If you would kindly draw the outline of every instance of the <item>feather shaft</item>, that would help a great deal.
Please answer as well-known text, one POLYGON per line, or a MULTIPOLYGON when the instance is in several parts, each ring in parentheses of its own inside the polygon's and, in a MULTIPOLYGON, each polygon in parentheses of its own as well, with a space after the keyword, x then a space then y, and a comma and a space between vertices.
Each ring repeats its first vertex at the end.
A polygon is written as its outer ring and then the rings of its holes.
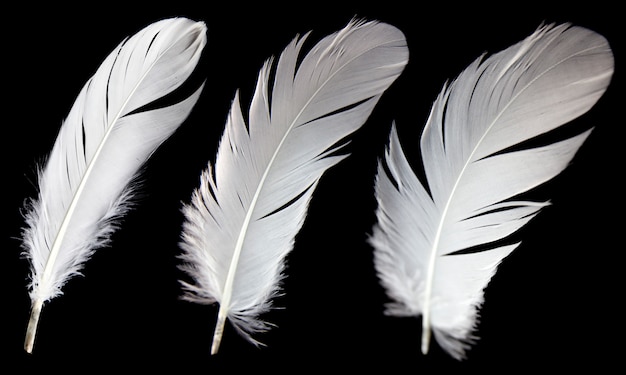
MULTIPOLYGON (((459 185, 466 170, 483 140, 502 114, 509 107, 508 103, 494 119, 467 158, 459 173, 441 213, 441 218, 438 223, 435 233, 428 263, 427 275, 431 276, 426 279, 424 309, 422 323, 422 333, 421 350, 423 354, 427 354, 429 350, 431 335, 431 301, 434 277, 437 258, 437 252, 439 248, 439 244, 444 227, 445 219, 448 215, 449 208, 452 203, 459 185)), ((509 66, 503 69, 502 74, 507 71, 516 59, 522 55, 524 48, 520 48, 515 58, 509 61, 509 66)), ((523 89, 510 101, 512 102, 524 91, 523 89)))
MULTIPOLYGON (((299 118, 318 94, 334 76, 334 74, 328 77, 313 94, 301 109, 289 126, 280 141, 267 165, 259 182, 243 222, 234 250, 224 288, 224 296, 218 312, 218 319, 211 352, 213 354, 217 353, 221 340, 227 315, 227 307, 230 303, 234 281, 241 253, 251 220, 256 208, 258 199, 265 184, 268 175, 271 170, 278 155, 281 151, 293 128, 298 122, 299 118)), ((339 32, 333 41, 321 55, 318 60, 317 65, 321 62, 323 57, 330 53, 337 45, 348 28, 339 32)), ((346 65, 352 61, 349 60, 336 70, 339 71, 346 65)))
MULTIPOLYGON (((41 279, 40 283, 45 285, 49 282, 62 244, 75 209, 80 200, 87 181, 88 181, 94 166, 113 128, 109 126, 101 143, 100 143, 79 184, 63 219, 50 251, 41 279)), ((40 314, 43 306, 43 298, 37 298, 33 303, 29 320, 24 347, 27 352, 31 353, 32 351, 40 314)), ((118 113, 112 123, 116 122, 120 114, 118 113)))
POLYGON ((218 312, 218 316, 213 336, 211 348, 211 354, 214 355, 219 351, 219 349, 223 335, 224 330, 228 312, 227 313, 226 309, 221 307, 221 304, 218 312))
POLYGON ((24 347, 26 352, 31 353, 33 349, 36 332, 38 325, 39 319, 43 305, 43 300, 37 298, 32 305, 31 311, 30 315, 26 334, 24 347))

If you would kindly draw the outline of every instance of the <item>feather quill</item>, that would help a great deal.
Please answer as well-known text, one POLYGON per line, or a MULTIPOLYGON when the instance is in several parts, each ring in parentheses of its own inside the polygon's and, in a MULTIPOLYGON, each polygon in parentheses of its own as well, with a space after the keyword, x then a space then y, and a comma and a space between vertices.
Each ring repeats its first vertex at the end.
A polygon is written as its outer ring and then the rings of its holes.
POLYGON ((323 173, 346 157, 337 153, 345 144, 345 138, 363 125, 382 94, 401 73, 408 60, 408 51, 404 35, 396 28, 383 23, 352 20, 345 28, 323 39, 300 61, 299 54, 307 35, 295 39, 283 51, 276 65, 272 85, 270 81, 273 60, 266 61, 259 74, 255 92, 251 101, 247 126, 236 93, 214 163, 202 173, 200 187, 194 191, 190 204, 184 206, 185 221, 181 241, 183 269, 193 279, 192 283, 182 282, 186 292, 183 298, 198 303, 220 303, 218 317, 211 350, 213 354, 218 351, 226 319, 249 341, 258 344, 251 334, 269 329, 269 324, 258 317, 271 308, 271 299, 277 295, 285 258, 294 246, 294 238, 303 224, 309 201, 323 173))
POLYGON ((133 194, 132 183, 141 167, 161 143, 167 139, 184 121, 199 97, 202 86, 186 98, 160 108, 145 108, 150 104, 179 88, 189 77, 196 66, 206 42, 206 28, 204 23, 182 18, 173 18, 159 21, 149 25, 117 46, 83 87, 61 128, 52 150, 38 176, 39 188, 38 198, 30 201, 25 215, 26 225, 23 231, 23 248, 31 266, 30 284, 31 312, 26 335, 25 351, 32 352, 39 317, 43 303, 61 294, 64 283, 73 276, 79 274, 83 264, 97 248, 105 246, 116 227, 116 220, 127 211, 133 194))
POLYGON ((385 157, 379 164, 375 190, 378 203, 377 218, 370 240, 375 250, 375 268, 390 299, 386 314, 398 316, 422 316, 422 352, 427 353, 432 332, 439 345, 455 359, 464 359, 467 351, 477 338, 474 334, 479 309, 483 302, 483 292, 500 262, 520 244, 499 243, 530 221, 548 202, 521 201, 519 195, 553 178, 566 167, 589 134, 591 129, 572 137, 538 147, 519 146, 523 142, 555 129, 588 111, 606 91, 612 77, 614 63, 611 50, 604 37, 588 29, 564 24, 556 26, 544 24, 523 41, 485 59, 478 58, 450 84, 446 85, 434 103, 422 135, 420 147, 427 184, 423 184, 411 168, 403 152, 394 123, 385 157), (462 252, 480 246, 487 246, 485 251, 462 252))

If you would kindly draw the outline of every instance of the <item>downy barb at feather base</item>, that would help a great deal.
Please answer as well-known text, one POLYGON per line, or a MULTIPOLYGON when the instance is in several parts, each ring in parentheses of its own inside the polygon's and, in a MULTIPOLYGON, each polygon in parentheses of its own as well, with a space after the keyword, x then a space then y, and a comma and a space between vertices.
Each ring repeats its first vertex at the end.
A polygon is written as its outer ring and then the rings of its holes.
POLYGON ((604 37, 585 28, 564 24, 543 26, 524 40, 494 55, 476 60, 442 91, 434 103, 421 138, 420 148, 427 183, 422 183, 412 169, 402 150, 398 134, 394 125, 384 160, 380 162, 376 181, 377 219, 370 241, 375 250, 375 266, 381 282, 391 300, 385 313, 397 316, 422 316, 422 352, 428 352, 431 333, 442 348, 456 359, 463 359, 474 341, 478 310, 483 302, 483 292, 501 261, 519 245, 500 243, 529 222, 548 202, 524 201, 519 195, 548 181, 565 169, 592 130, 543 146, 520 147, 521 143, 558 128, 588 111, 604 93, 612 78, 614 64, 612 52, 604 37), (484 251, 462 252, 479 245, 484 251))
POLYGON ((183 263, 181 267, 193 279, 193 283, 183 282, 186 299, 200 303, 220 303, 211 352, 216 353, 219 347, 224 325, 227 319, 250 343, 259 344, 251 335, 270 328, 259 316, 271 308, 271 300, 278 292, 285 259, 294 246, 294 239, 305 218, 309 201, 323 173, 346 157, 337 153, 345 144, 345 138, 362 126, 380 97, 401 73, 408 60, 408 51, 404 35, 397 29, 384 23, 352 21, 344 29, 322 39, 300 62, 299 55, 307 35, 295 39, 284 50, 274 67, 275 73, 271 74, 273 60, 268 60, 260 72, 250 107, 248 125, 244 119, 236 93, 215 160, 202 174, 200 187, 193 193, 191 203, 183 207, 186 219, 182 234, 183 263))
POLYGON ((83 264, 97 248, 105 246, 115 228, 116 220, 129 209, 129 201, 133 195, 132 182, 142 166, 162 142, 166 140, 185 120, 199 97, 202 86, 182 100, 164 107, 149 109, 145 107, 177 89, 187 80, 196 67, 206 42, 206 28, 204 23, 182 18, 173 18, 155 22, 124 41, 109 55, 83 88, 62 125, 54 146, 39 174, 39 193, 37 198, 29 202, 25 216, 26 224, 22 234, 24 252, 31 265, 30 295, 32 306, 25 342, 25 351, 32 352, 40 312, 45 302, 61 294, 64 283, 79 273, 83 264))

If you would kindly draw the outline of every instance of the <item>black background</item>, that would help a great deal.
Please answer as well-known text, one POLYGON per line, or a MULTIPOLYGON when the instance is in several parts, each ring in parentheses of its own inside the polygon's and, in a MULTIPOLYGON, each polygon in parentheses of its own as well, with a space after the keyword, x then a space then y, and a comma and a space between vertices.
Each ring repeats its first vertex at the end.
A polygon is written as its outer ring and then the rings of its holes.
POLYGON ((3 12, 3 197, 0 257, 0 366, 29 371, 51 369, 82 373, 110 369, 147 371, 172 368, 174 373, 196 370, 214 374, 246 369, 290 373, 331 370, 408 370, 417 374, 463 369, 492 370, 559 368, 587 365, 597 368, 619 368, 624 347, 622 266, 623 159, 618 98, 623 85, 620 11, 597 2, 563 7, 514 3, 504 8, 475 4, 470 7, 383 2, 376 5, 343 6, 303 2, 284 5, 204 2, 188 5, 176 2, 147 6, 105 4, 42 8, 23 3, 3 12), (397 121, 401 139, 412 163, 419 164, 418 139, 432 102, 446 80, 451 79, 483 52, 498 52, 530 34, 543 22, 571 22, 605 35, 614 50, 616 70, 611 86, 595 107, 574 122, 581 127, 597 126, 568 169, 536 193, 538 199, 551 199, 552 204, 518 234, 525 241, 501 266, 487 289, 477 334, 481 338, 463 363, 453 360, 433 342, 428 356, 420 354, 421 319, 385 317, 383 311, 387 297, 378 283, 372 263, 372 249, 365 241, 375 221, 373 187, 377 159, 382 156, 392 121, 397 121), (341 28, 354 16, 391 23, 406 34, 411 59, 403 74, 383 96, 366 124, 353 137, 347 149, 353 155, 325 173, 314 195, 307 218, 287 261, 284 295, 274 301, 280 308, 263 316, 278 327, 255 337, 268 346, 258 349, 241 338, 228 324, 218 356, 208 354, 218 308, 181 301, 178 280, 186 278, 177 268, 178 244, 182 222, 181 203, 188 201, 202 171, 213 158, 235 90, 241 89, 243 103, 248 103, 259 69, 266 58, 279 53, 293 37, 311 30, 313 42, 341 28), (27 290, 28 263, 20 254, 21 211, 25 199, 36 195, 35 167, 50 150, 60 126, 80 90, 109 52, 122 40, 155 20, 182 15, 208 24, 208 42, 195 80, 206 79, 206 86, 190 117, 150 160, 143 174, 143 185, 136 209, 126 216, 108 248, 99 250, 84 266, 84 276, 71 279, 64 288, 64 295, 44 305, 33 355, 22 350, 30 306, 27 290))

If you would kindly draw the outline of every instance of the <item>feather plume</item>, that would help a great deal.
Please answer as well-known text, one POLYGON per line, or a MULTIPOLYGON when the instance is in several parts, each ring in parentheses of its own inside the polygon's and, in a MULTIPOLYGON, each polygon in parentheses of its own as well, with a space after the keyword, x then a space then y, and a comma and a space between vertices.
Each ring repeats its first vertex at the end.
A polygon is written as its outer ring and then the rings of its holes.
POLYGON ((501 242, 529 222, 548 202, 523 201, 519 195, 551 179, 565 169, 592 130, 542 146, 523 146, 523 142, 556 129, 588 111, 607 89, 613 74, 613 55, 605 38, 589 29, 563 24, 542 26, 524 40, 490 57, 477 59, 450 84, 446 85, 434 103, 422 135, 420 147, 427 184, 423 184, 411 168, 404 154, 394 124, 384 160, 379 165, 376 183, 377 219, 370 241, 375 250, 375 264, 378 275, 391 300, 385 313, 397 316, 422 316, 422 352, 428 352, 431 331, 441 347, 456 359, 463 359, 474 341, 478 310, 483 302, 483 291, 496 271, 498 264, 520 244, 501 242))
POLYGON ((43 303, 61 294, 64 283, 73 276, 79 274, 83 264, 96 249, 106 245, 116 227, 116 220, 129 209, 129 200, 133 197, 132 182, 142 166, 161 143, 167 139, 187 117, 198 98, 202 87, 184 99, 164 107, 145 108, 150 104, 179 88, 194 70, 206 42, 206 28, 203 23, 181 18, 156 21, 117 46, 83 87, 62 126, 52 150, 39 174, 39 197, 29 202, 25 216, 26 226, 23 232, 23 248, 31 266, 30 295, 32 308, 25 341, 25 351, 32 352, 39 317, 43 303))
POLYGON ((268 60, 261 69, 250 107, 247 126, 236 93, 214 163, 202 173, 200 187, 193 192, 191 203, 183 207, 186 220, 183 228, 181 246, 183 250, 181 268, 191 276, 193 283, 182 282, 186 292, 184 298, 199 303, 219 303, 218 320, 213 338, 212 353, 217 353, 226 319, 249 341, 258 344, 251 334, 269 329, 269 324, 258 317, 271 308, 271 300, 278 294, 285 258, 294 246, 294 238, 303 224, 309 201, 323 173, 346 157, 337 153, 345 144, 345 138, 362 126, 382 94, 401 73, 408 60, 408 52, 404 35, 397 29, 385 23, 352 21, 340 31, 324 38, 300 61, 298 56, 307 36, 296 38, 283 51, 275 67, 273 85, 270 81, 273 60, 268 60))

